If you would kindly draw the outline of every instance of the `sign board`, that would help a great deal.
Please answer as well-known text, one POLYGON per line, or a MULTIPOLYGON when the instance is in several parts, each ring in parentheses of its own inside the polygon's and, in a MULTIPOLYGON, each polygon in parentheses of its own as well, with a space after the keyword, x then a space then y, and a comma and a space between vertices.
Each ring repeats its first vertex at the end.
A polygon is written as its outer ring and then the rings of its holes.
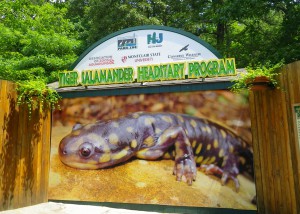
MULTIPOLYGON (((236 140, 243 138, 250 144, 251 132, 249 106, 243 95, 234 93, 227 90, 212 90, 208 91, 181 91, 166 93, 115 95, 92 97, 63 98, 61 102, 61 110, 53 113, 51 144, 51 161, 49 187, 49 200, 61 200, 145 204, 155 204, 176 206, 207 207, 254 210, 256 206, 250 202, 256 193, 254 180, 250 176, 252 167, 246 168, 248 162, 252 164, 253 158, 247 151, 251 151, 244 148, 242 152, 246 157, 241 157, 235 153, 229 153, 231 143, 224 141, 227 137, 234 136, 236 140), (173 171, 176 161, 170 156, 175 152, 180 154, 180 149, 166 144, 161 147, 159 143, 163 138, 168 139, 164 133, 170 133, 173 143, 181 141, 173 132, 178 128, 180 121, 187 125, 180 125, 185 130, 186 136, 192 136, 197 133, 204 133, 205 141, 197 141, 192 139, 185 144, 194 147, 195 160, 197 164, 197 178, 189 186, 184 176, 181 182, 177 181, 173 171), (198 164, 209 165, 227 159, 231 154, 237 155, 230 161, 239 160, 242 167, 247 171, 248 177, 241 171, 238 176, 239 191, 236 191, 235 183, 230 178, 224 186, 220 175, 214 174, 209 175, 202 171, 198 164), (142 140, 138 139, 143 136, 147 136, 144 142, 149 146, 157 145, 152 152, 141 145, 142 140), (162 155, 159 150, 170 146, 170 151, 156 160, 155 155, 162 155), (105 164, 111 161, 116 165, 95 169, 98 164, 105 164), (129 160, 126 156, 129 149, 134 149, 134 154, 129 160), (217 126, 207 124, 208 120, 216 121, 217 126), (86 166, 91 169, 82 170, 86 166), (176 115, 177 119, 171 116, 176 115), (131 142, 127 146, 126 142, 131 142)), ((222 163, 218 163, 221 168, 222 163)))
POLYGON ((173 28, 161 26, 141 26, 139 27, 129 28, 112 34, 102 39, 90 47, 87 51, 82 54, 72 67, 73 71, 63 72, 59 74, 59 86, 62 87, 82 85, 94 85, 120 83, 124 83, 152 81, 177 80, 188 78, 200 78, 236 75, 234 59, 221 59, 222 57, 215 49, 205 42, 192 34, 173 28))

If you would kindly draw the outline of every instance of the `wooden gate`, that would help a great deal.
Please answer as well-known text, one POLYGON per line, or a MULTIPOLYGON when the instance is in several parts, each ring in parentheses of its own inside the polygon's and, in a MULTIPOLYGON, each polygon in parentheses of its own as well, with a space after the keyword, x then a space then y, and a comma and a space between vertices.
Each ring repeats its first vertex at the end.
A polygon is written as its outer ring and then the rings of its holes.
POLYGON ((284 66, 279 75, 280 89, 250 92, 250 103, 253 141, 257 196, 258 213, 300 213, 300 159, 299 161, 300 153, 298 141, 296 135, 296 128, 293 110, 295 104, 300 103, 300 61, 284 66))
MULTIPOLYGON (((258 213, 300 213, 300 152, 294 115, 294 105, 300 103, 300 61, 284 66, 279 77, 281 89, 250 92, 250 100, 255 169, 257 194, 258 213)), ((0 179, 0 210, 12 209, 48 201, 47 191, 48 187, 51 121, 51 112, 48 108, 41 113, 36 109, 32 114, 33 119, 29 120, 27 106, 16 106, 16 93, 14 84, 6 81, 0 81, 0 179)))
POLYGON ((50 151, 51 112, 48 108, 40 112, 36 109, 32 112, 32 116, 29 120, 27 106, 16 106, 16 85, 10 82, 0 80, 0 211, 10 209, 31 205, 44 202, 48 200, 47 194, 50 151))

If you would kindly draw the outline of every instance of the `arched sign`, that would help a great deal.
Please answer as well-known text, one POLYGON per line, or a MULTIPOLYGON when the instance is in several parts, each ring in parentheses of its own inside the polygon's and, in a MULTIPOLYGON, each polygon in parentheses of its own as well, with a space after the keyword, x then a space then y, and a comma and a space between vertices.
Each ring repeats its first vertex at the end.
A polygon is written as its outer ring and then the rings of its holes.
POLYGON ((98 41, 84 52, 74 64, 71 72, 63 72, 59 74, 60 81, 59 82, 60 87, 82 85, 94 85, 118 83, 123 83, 151 81, 174 80, 189 78, 200 78, 235 75, 235 64, 234 59, 221 59, 222 57, 215 49, 205 42, 192 34, 174 28, 161 26, 141 26, 118 31, 98 41))

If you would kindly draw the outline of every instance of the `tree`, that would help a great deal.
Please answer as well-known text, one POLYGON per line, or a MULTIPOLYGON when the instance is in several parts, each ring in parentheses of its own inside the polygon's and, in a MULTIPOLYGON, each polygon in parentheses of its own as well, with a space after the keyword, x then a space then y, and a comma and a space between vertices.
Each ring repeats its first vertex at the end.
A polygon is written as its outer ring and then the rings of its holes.
POLYGON ((0 68, 0 79, 20 80, 41 79, 50 82, 57 79, 57 71, 67 69, 76 59, 78 54, 77 50, 80 48, 81 42, 77 39, 78 35, 74 29, 74 25, 66 18, 67 9, 63 7, 57 7, 52 3, 43 3, 39 2, 33 3, 29 0, 17 0, 13 1, 1 1, 0 4, 0 68))

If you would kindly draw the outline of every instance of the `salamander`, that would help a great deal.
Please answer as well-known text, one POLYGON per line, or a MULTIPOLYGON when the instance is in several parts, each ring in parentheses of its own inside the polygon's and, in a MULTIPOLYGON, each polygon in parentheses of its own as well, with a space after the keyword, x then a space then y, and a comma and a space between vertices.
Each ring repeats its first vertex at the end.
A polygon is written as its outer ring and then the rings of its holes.
POLYGON ((158 113, 136 112, 120 118, 96 122, 92 124, 83 125, 79 124, 74 125, 72 132, 61 140, 58 151, 60 159, 64 164, 77 169, 97 169, 111 167, 124 162, 134 157, 147 160, 168 159, 173 159, 175 163, 173 172, 176 177, 176 180, 181 181, 183 177, 190 186, 196 178, 196 167, 199 166, 208 174, 220 175, 221 179, 221 183, 224 184, 230 179, 234 181, 237 191, 239 187, 237 175, 245 171, 249 174, 253 175, 253 157, 251 149, 246 142, 229 128, 205 118, 200 118, 182 114, 168 113, 158 113))

